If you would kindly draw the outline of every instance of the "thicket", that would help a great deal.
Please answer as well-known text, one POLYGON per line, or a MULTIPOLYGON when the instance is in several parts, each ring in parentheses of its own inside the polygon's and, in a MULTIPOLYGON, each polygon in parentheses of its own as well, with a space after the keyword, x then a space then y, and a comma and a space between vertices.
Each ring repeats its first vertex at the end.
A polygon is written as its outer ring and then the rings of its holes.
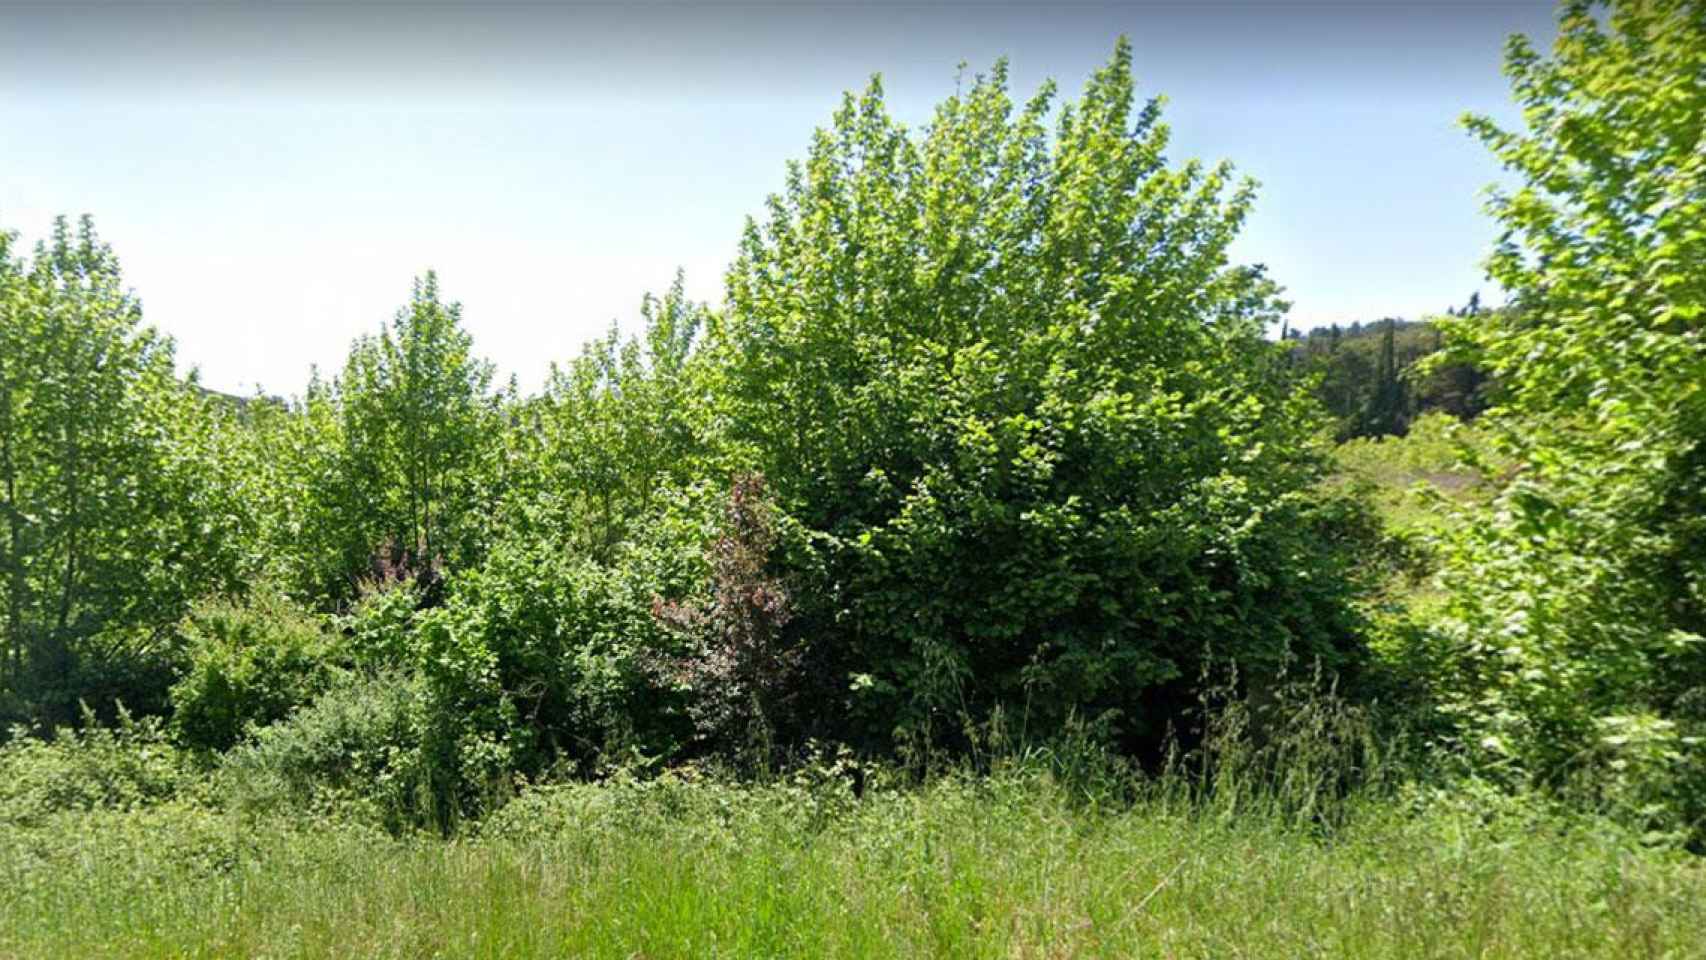
POLYGON ((1458 726, 1458 746, 1479 768, 1524 781, 1583 780, 1659 830, 1699 830, 1706 796, 1706 641, 1706 538, 1702 538, 1706 466, 1706 108, 1706 4, 1672 2, 1616 4, 1603 16, 1587 3, 1565 4, 1552 57, 1543 57, 1519 36, 1508 45, 1507 67, 1525 127, 1508 131, 1484 116, 1465 121, 1513 175, 1515 188, 1495 193, 1490 210, 1506 231, 1488 272, 1513 295, 1518 310, 1492 319, 1443 318, 1449 350, 1487 370, 1500 385, 1482 428, 1513 467, 1489 509, 1454 530, 1445 553, 1444 583, 1452 599, 1441 617, 1420 627, 1442 670, 1430 675, 1437 701, 1458 726))
MULTIPOLYGON (((1706 275, 1706 9, 1696 0, 1566 7, 1551 59, 1513 40, 1508 66, 1528 131, 1468 122, 1522 182, 1492 205, 1508 236, 1489 266, 1514 306, 1435 319, 1442 351, 1405 375, 1397 325, 1385 326, 1355 433, 1400 432, 1417 411, 1412 385, 1431 382, 1481 418, 1450 468, 1474 494, 1437 501, 1442 521, 1393 530, 1364 489, 1333 474, 1380 444, 1333 454, 1346 414, 1324 408, 1315 340, 1268 339, 1286 307, 1265 271, 1227 258, 1255 190, 1224 164, 1170 163, 1159 101, 1136 98, 1127 44, 1065 105, 1052 85, 1015 102, 1003 63, 971 79, 917 130, 892 118, 878 81, 844 102, 744 233, 719 306, 689 302, 680 286, 643 302, 641 330, 598 338, 530 395, 498 385, 430 273, 391 322, 353 345, 345 367, 288 400, 219 398, 182 379, 87 219, 24 255, 0 233, 0 677, 13 737, 94 737, 120 715, 138 744, 170 739, 176 764, 240 784, 244 804, 370 811, 394 826, 488 812, 528 781, 695 762, 768 775, 830 749, 916 771, 988 760, 990 744, 1084 742, 1155 768, 1201 737, 1210 687, 1260 707, 1303 675, 1376 712, 1423 770, 1584 795, 1668 839, 1699 836, 1706 734, 1703 279, 1706 275), (1397 568, 1438 578, 1421 603, 1388 589, 1397 568)), ((1453 432, 1428 419, 1418 436, 1436 467, 1453 432)))

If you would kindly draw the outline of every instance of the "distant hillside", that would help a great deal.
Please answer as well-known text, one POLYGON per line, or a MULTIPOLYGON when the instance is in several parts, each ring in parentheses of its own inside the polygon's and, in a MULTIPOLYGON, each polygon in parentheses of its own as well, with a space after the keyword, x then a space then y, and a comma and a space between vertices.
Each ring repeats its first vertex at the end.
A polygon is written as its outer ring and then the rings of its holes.
MULTIPOLYGON (((1431 322, 1387 319, 1365 324, 1336 325, 1288 335, 1293 362, 1307 375, 1319 375, 1318 396, 1337 422, 1338 439, 1405 434, 1416 417, 1429 412, 1444 412, 1464 420, 1475 418, 1487 405, 1488 378, 1482 371, 1464 364, 1450 364, 1424 377, 1416 367, 1418 361, 1442 348, 1440 330, 1431 322)), ((1465 310, 1480 312, 1473 300, 1465 310)))

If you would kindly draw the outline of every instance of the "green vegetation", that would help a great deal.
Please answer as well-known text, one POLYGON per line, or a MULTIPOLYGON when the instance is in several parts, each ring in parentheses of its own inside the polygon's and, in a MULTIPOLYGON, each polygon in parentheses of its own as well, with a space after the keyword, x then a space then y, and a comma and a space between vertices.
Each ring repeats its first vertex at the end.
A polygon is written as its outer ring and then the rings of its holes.
POLYGON ((1626 843, 1577 825, 1562 828, 1519 807, 1498 813, 1438 796, 1353 817, 1331 843, 1279 828, 1261 816, 1195 816, 1159 800, 1103 811, 1083 809, 1047 780, 999 777, 862 800, 790 785, 739 788, 664 781, 561 788, 513 803, 481 835, 450 842, 392 838, 350 826, 255 825, 175 807, 59 819, 0 841, 0 954, 87 957, 272 956, 278 957, 989 956, 1682 957, 1692 955, 1706 933, 1706 877, 1698 865, 1634 853, 1626 843))
POLYGON ((1699 149, 1706 124, 1706 9, 1700 3, 1633 3, 1614 6, 1605 26, 1584 3, 1566 6, 1554 57, 1541 59, 1520 37, 1511 42, 1508 68, 1528 129, 1511 133, 1478 116, 1467 123, 1522 183, 1513 193, 1495 194, 1491 210, 1508 232, 1488 270, 1515 297, 1519 310, 1486 322, 1443 320, 1451 350, 1488 370, 1501 386, 1498 405, 1483 420, 1497 449, 1520 466, 1475 523, 1458 525, 1445 550, 1444 582, 1453 600, 1438 622, 1425 626, 1435 655, 1453 666, 1434 678, 1440 708, 1459 724, 1460 746, 1483 768, 1542 783, 1588 778, 1656 830, 1699 831, 1706 798, 1706 639, 1706 502, 1706 355, 1701 338, 1706 309, 1706 155, 1699 149))
MULTIPOLYGON (((865 767, 846 754, 822 754, 781 777, 735 784, 692 765, 655 777, 619 773, 597 784, 567 782, 533 788, 455 839, 378 830, 344 811, 283 816, 185 798, 162 801, 125 788, 72 799, 0 787, 0 954, 104 956, 749 956, 1293 956, 1316 953, 1353 957, 1690 956, 1706 931, 1706 871, 1694 856, 1655 849, 1607 820, 1473 783, 1446 789, 1387 779, 1404 771, 1380 756, 1365 713, 1307 694, 1284 694, 1270 713, 1222 712, 1198 758, 1138 776, 1080 738, 1025 752, 991 743, 984 771, 942 774, 920 788, 897 770, 865 767), (1364 786, 1344 793, 1336 785, 1355 768, 1364 786)), ((1 785, 30 770, 51 771, 71 782, 160 783, 162 773, 116 768, 156 743, 145 729, 0 748, 1 785)))
MULTIPOLYGON (((1442 362, 1443 330, 1435 321, 1403 321, 1391 318, 1377 324, 1321 327, 1299 334, 1288 331, 1291 363, 1317 381, 1314 392, 1332 419, 1337 440, 1404 434, 1417 418, 1436 412, 1462 420, 1476 418, 1486 407, 1494 385, 1480 367, 1466 361, 1442 362)), ((1447 317, 1491 318, 1509 310, 1484 311, 1476 296, 1465 307, 1448 309, 1447 317)))
POLYGON ((1706 6, 1697 0, 1630 0, 1605 10, 1568 2, 1552 57, 1512 40, 1508 68, 1526 129, 1466 121, 1516 177, 1490 208, 1507 233, 1488 269, 1512 297, 1508 307, 1268 340, 1287 309, 1273 280, 1226 255, 1255 193, 1226 166, 1169 162, 1159 101, 1138 101, 1126 44, 1064 105, 1052 85, 1015 102, 1004 63, 962 85, 919 130, 893 120, 878 82, 846 100, 742 237, 721 305, 647 296, 638 335, 595 340, 533 395, 498 385, 431 273, 393 319, 295 398, 232 401, 183 380, 87 219, 26 254, 0 235, 0 721, 0 954, 700 955, 704 954, 1686 956, 1706 937, 1706 500, 1706 6))

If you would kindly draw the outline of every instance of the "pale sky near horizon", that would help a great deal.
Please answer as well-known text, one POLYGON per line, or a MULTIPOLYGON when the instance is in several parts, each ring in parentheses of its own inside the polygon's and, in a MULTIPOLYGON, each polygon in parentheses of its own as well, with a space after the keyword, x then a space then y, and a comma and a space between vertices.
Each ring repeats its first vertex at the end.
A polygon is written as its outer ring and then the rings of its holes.
POLYGON ((1490 289, 1479 267, 1497 231, 1481 211, 1481 189, 1499 174, 1493 160, 1456 125, 1465 109, 1511 116, 1499 62, 1507 34, 1552 35, 1550 5, 1536 2, 1337 2, 802 4, 219 3, 133 2, 22 4, 0 0, 0 226, 38 240, 56 214, 92 213, 154 324, 176 337, 180 362, 200 367, 205 385, 238 392, 298 393, 312 364, 335 370, 354 336, 377 329, 407 298, 413 275, 435 268, 482 352, 528 387, 614 321, 631 328, 643 293, 665 289, 679 266, 694 297, 715 301, 745 215, 756 214, 845 91, 880 71, 895 114, 915 125, 954 87, 957 63, 975 71, 1006 54, 1019 98, 1051 76, 1072 96, 1122 33, 1132 38, 1140 95, 1167 94, 1174 158, 1228 159, 1262 183, 1256 209, 1233 253, 1287 286, 1294 326, 1428 314, 1490 289))

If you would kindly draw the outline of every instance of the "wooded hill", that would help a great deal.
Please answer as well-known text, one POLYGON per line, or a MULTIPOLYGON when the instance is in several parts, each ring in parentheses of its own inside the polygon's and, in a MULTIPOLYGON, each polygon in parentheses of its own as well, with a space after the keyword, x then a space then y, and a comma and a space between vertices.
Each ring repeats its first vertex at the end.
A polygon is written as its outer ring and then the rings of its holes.
MULTIPOLYGON (((1445 346, 1442 329, 1433 321, 1390 318, 1372 322, 1318 327, 1305 332, 1288 331, 1283 338, 1291 346, 1290 361, 1308 376, 1318 378, 1313 390, 1334 421, 1336 438, 1341 442, 1353 438, 1403 434, 1417 417, 1428 412, 1446 413, 1464 421, 1475 418, 1488 406, 1491 383, 1484 372, 1467 359, 1444 362, 1424 371, 1418 362, 1440 352, 1445 346)), ((1465 308, 1450 308, 1446 315, 1470 318, 1484 315, 1476 297, 1465 308)))

